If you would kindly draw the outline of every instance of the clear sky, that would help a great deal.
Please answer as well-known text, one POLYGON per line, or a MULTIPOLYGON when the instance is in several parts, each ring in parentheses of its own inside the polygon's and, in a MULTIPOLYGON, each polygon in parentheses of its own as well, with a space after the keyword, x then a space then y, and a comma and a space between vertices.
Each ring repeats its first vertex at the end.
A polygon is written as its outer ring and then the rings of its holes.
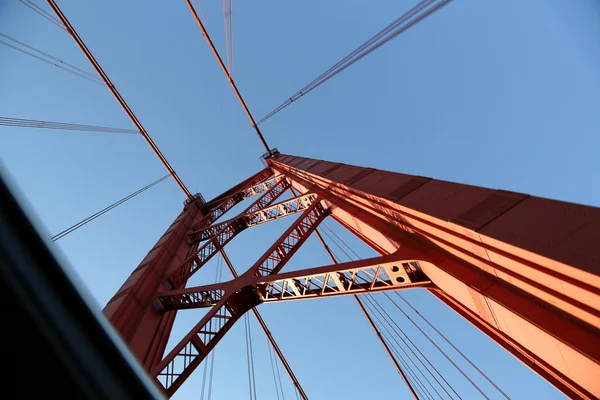
MULTIPOLYGON (((262 125, 267 141, 282 152, 514 191, 596 206, 600 205, 599 173, 600 5, 595 0, 457 0, 348 69, 262 125)), ((184 1, 61 1, 60 6, 189 188, 211 198, 260 169, 262 148, 190 15, 184 1)), ((235 79, 257 120, 409 8, 417 0, 234 1, 235 79)), ((133 135, 0 128, 0 155, 4 171, 12 178, 48 237, 165 174, 164 169, 142 139, 133 135)), ((260 306, 265 318, 311 399, 409 398, 404 386, 351 297, 260 306)), ((181 210, 184 196, 170 179, 58 242, 57 247, 100 309, 113 295, 181 210)), ((132 128, 130 122, 106 89, 0 45, 0 116, 132 128)), ((425 292, 411 291, 405 295, 514 399, 559 399, 562 395, 425 292)), ((92 70, 67 34, 15 0, 0 0, 0 31, 85 69, 92 70)), ((243 324, 238 324, 217 348, 213 398, 248 398, 243 324)), ((288 219, 246 231, 228 246, 228 253, 240 272, 250 267, 292 220, 288 219)), ((265 338, 253 320, 252 327, 257 368, 257 386, 259 399, 276 399, 265 338)), ((398 320, 465 398, 478 398, 477 393, 398 315, 398 320)), ((201 1, 207 27, 221 52, 225 52, 221 1, 201 1)), ((330 263, 313 237, 285 269, 292 270, 330 263)), ((179 314, 173 334, 176 342, 203 314, 197 310, 179 314)), ((176 395, 180 399, 199 399, 202 375, 200 368, 176 395)), ((191 283, 209 282, 214 276, 214 262, 191 283)), ((374 254, 348 235, 343 237, 364 257, 374 254)), ((283 375, 287 398, 294 398, 288 379, 283 375)), ((500 398, 487 385, 491 398, 500 398)), ((332 221, 327 225, 343 235, 332 221)), ((49 10, 42 0, 33 1, 49 10)))

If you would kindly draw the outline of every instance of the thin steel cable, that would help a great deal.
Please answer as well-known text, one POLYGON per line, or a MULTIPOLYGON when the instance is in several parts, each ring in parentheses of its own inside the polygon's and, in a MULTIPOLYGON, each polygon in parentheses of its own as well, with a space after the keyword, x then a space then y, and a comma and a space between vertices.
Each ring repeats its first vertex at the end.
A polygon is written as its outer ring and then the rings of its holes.
MULTIPOLYGON (((211 351, 208 360, 204 363, 204 367, 200 399, 204 400, 204 394, 207 393, 207 400, 210 400, 211 394, 212 384, 212 380, 214 365, 214 356, 216 348, 211 351), (208 388, 206 384, 207 379, 208 375, 208 388), (210 370, 208 369, 210 364, 210 370)), ((220 252, 219 252, 216 264, 215 273, 214 283, 217 283, 219 278, 220 268, 222 260, 220 252)))
POLYGON ((230 57, 231 69, 231 73, 232 79, 234 76, 234 46, 233 37, 232 16, 232 0, 229 0, 229 27, 230 49, 230 57))
POLYGON ((102 68, 57 4, 55 0, 47 0, 49 5, 68 31, 71 36, 98 74, 102 80, 126 113, 153 151, 184 193, 189 200, 193 201, 194 197, 160 150, 119 92, 116 87, 102 68))
MULTIPOLYGON (((189 8, 200 29, 222 70, 229 82, 245 112, 252 126, 255 130, 259 138, 267 153, 271 151, 259 127, 242 97, 229 72, 212 41, 209 35, 190 0, 185 0, 189 8)), ((55 0, 47 0, 51 2, 55 0)))
POLYGON ((17 47, 6 42, 0 39, 0 43, 8 47, 35 58, 46 63, 54 66, 75 75, 85 79, 96 84, 103 85, 103 84, 95 80, 77 72, 64 67, 58 64, 52 62, 25 50, 17 47))
MULTIPOLYGON (((425 11, 421 15, 416 15, 418 11, 422 11, 429 5, 431 5, 432 0, 423 0, 417 6, 410 10, 390 25, 395 25, 396 30, 387 33, 387 35, 380 36, 378 42, 372 42, 367 46, 364 44, 359 47, 362 51, 355 50, 333 66, 328 70, 285 101, 269 113, 258 122, 259 125, 291 104, 299 98, 303 96, 330 79, 381 46, 435 12, 453 0, 444 0, 425 11), (415 17, 404 25, 400 25, 405 22, 411 17, 415 17)), ((381 32, 376 35, 375 36, 381 35, 381 32)), ((366 42, 371 42, 372 38, 366 42)), ((389 29, 389 26, 383 30, 389 29)))
POLYGON ((281 391, 282 400, 285 400, 285 395, 282 383, 281 375, 280 370, 276 359, 275 361, 275 367, 276 369, 279 382, 279 388, 281 391))
POLYGON ((248 335, 250 347, 251 366, 252 368, 253 385, 254 395, 254 399, 257 400, 256 386, 256 382, 255 367, 254 362, 253 347, 251 331, 251 326, 250 319, 248 314, 246 314, 247 318, 248 328, 248 335))
POLYGON ((94 132, 118 133, 131 134, 139 134, 139 132, 135 130, 91 125, 57 122, 40 120, 35 120, 18 118, 2 117, 0 115, 0 126, 5 126, 46 129, 59 130, 87 131, 94 132))
POLYGON ((409 317, 404 310, 395 303, 387 293, 383 292, 383 293, 392 303, 428 340, 431 344, 435 346, 446 359, 470 382, 472 386, 480 392, 482 396, 489 400, 489 398, 475 382, 469 378, 467 374, 441 349, 413 320, 413 319, 409 317))
POLYGON ((425 381, 431 385, 430 383, 422 371, 418 367, 414 361, 403 348, 396 338, 400 336, 396 332, 395 336, 383 322, 381 321, 386 319, 381 312, 374 306, 373 299, 369 296, 364 296, 366 302, 364 303, 370 306, 370 314, 379 324, 383 331, 380 328, 380 332, 384 333, 384 340, 387 338, 388 345, 392 348, 396 349, 396 353, 400 358, 405 360, 405 362, 408 367, 407 370, 413 371, 415 380, 421 385, 422 392, 427 394, 427 398, 433 399, 434 397, 421 380, 417 376, 415 371, 419 372, 425 381), (406 358, 402 357, 398 349, 401 350, 406 358), (411 369, 408 361, 414 366, 411 369), (377 313, 373 313, 374 310, 377 313))
POLYGON ((92 79, 96 80, 101 83, 102 83, 100 79, 95 75, 82 69, 64 61, 47 53, 40 50, 33 46, 29 45, 10 36, 0 32, 0 36, 24 47, 34 51, 37 53, 42 55, 50 59, 61 63, 81 73, 86 75, 92 79))
MULTIPOLYGON (((216 348, 211 351, 210 370, 207 400, 212 400, 212 390, 214 371, 214 365, 216 354, 216 348)), ((223 273, 223 256, 219 252, 217 262, 217 269, 215 279, 215 283, 221 282, 223 273)))
MULTIPOLYGON (((462 398, 456 391, 453 387, 444 377, 439 371, 415 344, 410 338, 389 315, 377 300, 372 296, 371 297, 386 315, 393 324, 401 331, 405 338, 410 344, 420 355, 427 363, 429 365, 454 393, 458 398, 462 400, 462 398)), ((447 392, 445 388, 432 372, 428 370, 428 371, 436 381, 440 387, 444 390, 451 399, 453 397, 447 392)), ((423 365, 427 370, 428 366, 423 365)), ((418 357, 417 355, 414 356, 418 357)))
POLYGON ((413 354, 420 362, 423 366, 434 379, 436 382, 444 391, 451 399, 452 397, 445 388, 444 386, 437 378, 429 368, 428 366, 423 363, 422 359, 424 359, 427 363, 442 379, 446 384, 454 393, 458 398, 462 400, 462 398, 438 370, 422 352, 419 348, 410 338, 406 333, 394 320, 377 300, 371 295, 371 298, 377 305, 387 318, 386 322, 390 322, 394 325, 393 327, 390 323, 390 327, 396 332, 395 326, 400 332, 404 336, 404 340, 399 336, 405 344, 413 354), (418 356, 412 349, 415 349, 419 354, 418 356), (406 343, 407 340, 409 344, 406 343))
POLYGON ((278 386, 275 369, 275 365, 273 359, 272 349, 270 344, 268 342, 267 344, 272 372, 273 377, 274 381, 274 387, 276 392, 276 396, 278 400, 282 400, 280 398, 278 387, 278 386))
MULTIPOLYGON (((440 377, 446 384, 456 395, 460 399, 462 400, 462 398, 438 370, 412 341, 409 336, 405 334, 407 340, 409 340, 411 344, 423 358, 440 377)), ((358 259, 362 259, 346 242, 337 235, 335 235, 335 232, 330 228, 325 225, 325 227, 332 233, 349 249, 353 252, 358 259)), ((452 397, 445 388, 429 370, 430 374, 431 374, 438 384, 451 399, 452 397)), ((371 295, 369 295, 372 300, 381 307, 378 301, 371 295)), ((338 259, 338 258, 333 251, 331 251, 334 259, 338 259)), ((338 246, 341 250, 341 248, 333 238, 332 242, 338 246)), ((345 254, 350 260, 354 260, 346 253, 345 254)), ((427 368, 426 366, 423 367, 427 368)))
POLYGON ((396 295, 418 315, 424 321, 441 337, 458 353, 475 369, 495 388, 502 394, 505 398, 510 400, 510 397, 503 391, 480 369, 461 351, 444 335, 426 318, 407 300, 403 296, 396 292, 396 295))
MULTIPOLYGON (((408 337, 404 331, 398 325, 394 323, 399 331, 398 333, 391 323, 394 322, 390 316, 376 299, 371 294, 364 297, 370 302, 388 325, 397 336, 396 337, 401 340, 405 347, 406 347, 425 369, 430 376, 434 378, 440 387, 442 386, 430 370, 417 355, 405 339, 408 337)), ((416 368, 423 378, 440 398, 443 398, 430 380, 420 368, 414 363, 416 368)), ((410 360, 414 362, 412 358, 405 351, 395 337, 393 337, 394 341, 398 344, 399 348, 404 352, 410 360)))
POLYGON ((366 49, 394 29, 428 5, 430 5, 434 0, 421 0, 418 4, 411 8, 400 17, 394 21, 353 51, 340 60, 304 87, 289 99, 273 111, 278 111, 287 105, 285 103, 290 103, 302 96, 310 90, 323 79, 357 55, 362 51, 366 49))
POLYGON ((159 179, 114 203, 107 207, 95 213, 81 221, 75 224, 51 237, 51 241, 55 242, 56 241, 64 237, 111 210, 122 204, 168 178, 171 175, 167 175, 159 179))
MULTIPOLYGON (((452 343, 436 328, 413 307, 400 293, 396 292, 396 295, 402 299, 416 313, 426 322, 449 344, 474 368, 495 388, 506 398, 510 400, 510 398, 482 371, 452 343)), ((361 257, 345 242, 332 230, 328 226, 324 224, 324 227, 330 231, 337 238, 351 251, 360 259, 361 257)), ((439 372, 429 361, 425 356, 425 359, 436 371, 439 376, 443 379, 460 399, 460 396, 439 372)), ((386 295, 399 310, 400 308, 386 293, 386 295)), ((406 317, 416 326, 413 320, 411 319, 405 314, 406 317)), ((417 346, 416 349, 420 352, 417 346)), ((425 335, 428 339, 430 338, 426 335, 425 335)))
POLYGON ((20 2, 49 21, 51 22, 60 28, 66 31, 66 30, 59 20, 58 20, 53 16, 29 0, 19 0, 20 2))
POLYGON ((257 400, 254 394, 254 388, 253 383, 254 377, 252 374, 251 359, 249 339, 248 314, 245 314, 244 317, 245 334, 246 344, 247 366, 248 374, 248 378, 249 390, 250 400, 257 400))
POLYGON ((345 246, 347 248, 358 258, 356 259, 361 259, 361 258, 355 250, 351 247, 340 237, 330 228, 327 225, 323 224, 325 228, 331 232, 336 238, 340 240, 345 246))
POLYGON ((386 337, 386 333, 381 328, 377 326, 377 321, 381 323, 378 317, 373 312, 368 303, 362 302, 365 311, 373 322, 374 327, 389 350, 392 358, 399 363, 404 373, 409 386, 411 387, 415 394, 419 392, 417 397, 425 397, 420 386, 420 382, 410 367, 405 362, 402 356, 395 347, 391 340, 386 337))
POLYGON ((416 376, 410 368, 404 361, 400 356, 395 348, 391 348, 392 355, 401 365, 404 371, 406 371, 407 379, 409 379, 414 390, 421 399, 427 397, 424 395, 420 386, 418 386, 420 383, 416 376), (410 380, 409 378, 410 375, 410 380))
POLYGON ((344 253, 349 260, 353 260, 353 258, 334 240, 326 231, 322 231, 323 234, 329 238, 334 245, 344 253))
POLYGON ((223 11, 224 21, 225 43, 226 49, 226 54, 227 70, 229 74, 230 75, 231 75, 230 58, 229 41, 228 34, 229 33, 227 20, 227 0, 222 0, 223 11))
MULTIPOLYGON (((204 365, 202 382, 201 389, 201 393, 200 400, 204 400, 205 389, 206 385, 206 378, 207 378, 209 362, 205 362, 204 365)), ((212 356, 212 351, 211 354, 212 356)))

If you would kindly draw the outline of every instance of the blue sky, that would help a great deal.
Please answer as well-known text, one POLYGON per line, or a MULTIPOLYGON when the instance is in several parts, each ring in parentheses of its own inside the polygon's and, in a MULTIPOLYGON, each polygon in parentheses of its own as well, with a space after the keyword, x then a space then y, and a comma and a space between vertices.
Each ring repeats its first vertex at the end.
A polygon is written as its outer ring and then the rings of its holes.
MULTIPOLYGON (((600 64, 600 6, 594 0, 517 0, 493 1, 457 0, 329 81, 262 125, 268 143, 287 153, 520 192, 596 206, 600 205, 600 190, 597 185, 599 136, 600 64)), ((62 0, 61 7, 188 187, 211 198, 260 169, 260 144, 183 2, 95 1, 62 0)), ((300 2, 234 1, 235 80, 257 120, 417 2, 397 0, 372 2, 308 0, 300 2)), ((48 237, 165 174, 163 168, 142 139, 133 135, 0 128, 0 155, 4 171, 11 177, 48 237)), ((407 396, 402 383, 350 297, 264 306, 260 308, 311 399, 407 396)), ((100 308, 108 301, 180 211, 184 198, 174 182, 168 180, 57 243, 59 250, 100 308)), ((0 46, 0 106, 2 116, 132 128, 129 121, 107 89, 0 46)), ((426 293, 415 291, 405 294, 513 398, 563 398, 559 393, 426 293)), ((17 1, 0 1, 0 31, 88 70, 92 70, 68 35, 17 1)), ((243 325, 239 323, 217 348, 214 399, 248 396, 243 325)), ((240 272, 248 268, 291 221, 283 220, 245 232, 227 247, 229 255, 240 272)), ((253 320, 259 399, 275 399, 265 339, 253 320)), ((477 398, 476 393, 398 316, 400 322, 466 398, 477 398)), ((207 28, 221 52, 225 50, 220 0, 201 1, 207 28)), ((303 268, 330 263, 313 237, 285 269, 303 268)), ((198 310, 179 315, 173 335, 178 341, 202 314, 198 310)), ((200 369, 178 393, 176 398, 198 398, 202 376, 200 369)), ((214 279, 214 262, 193 281, 199 283, 214 279)), ((373 253, 346 234, 345 239, 364 257, 373 253)), ((332 221, 327 225, 343 235, 332 221)), ((288 380, 286 396, 293 397, 288 380)))

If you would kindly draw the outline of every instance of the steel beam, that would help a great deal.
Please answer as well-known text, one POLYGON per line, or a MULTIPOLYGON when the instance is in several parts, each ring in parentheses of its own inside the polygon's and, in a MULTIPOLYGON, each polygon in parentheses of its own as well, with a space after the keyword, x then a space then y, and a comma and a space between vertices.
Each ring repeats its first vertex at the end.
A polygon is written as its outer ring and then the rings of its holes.
MULTIPOLYGON (((247 210, 231 220, 221 222, 221 223, 196 230, 190 233, 187 237, 193 242, 213 239, 215 234, 230 224, 234 224, 242 229, 255 226, 278 219, 301 212, 308 208, 316 198, 316 194, 308 194, 280 202, 270 206, 265 206, 261 208, 256 207, 252 207, 252 210, 247 210)), ((285 191, 285 186, 282 185, 281 191, 285 191)))
POLYGON ((165 310, 213 307, 226 295, 244 290, 253 291, 259 295, 259 303, 278 301, 298 300, 322 297, 359 294, 369 292, 430 287, 431 283, 414 265, 419 261, 412 259, 404 259, 402 251, 388 256, 379 257, 278 274, 263 276, 247 274, 237 279, 222 283, 194 287, 167 292, 158 297, 165 310))
MULTIPOLYGON (((260 294, 251 287, 247 286, 235 292, 226 292, 221 299, 205 316, 172 350, 151 372, 151 376, 155 377, 158 384, 169 398, 176 391, 217 344, 225 334, 242 315, 253 307, 260 303, 260 294)), ((320 201, 315 201, 284 233, 250 269, 242 276, 246 279, 257 276, 264 276, 278 273, 328 214, 328 210, 324 208, 320 201)))
MULTIPOLYGON (((210 241, 199 247, 194 253, 189 255, 180 265, 178 268, 171 272, 169 277, 166 280, 166 284, 169 289, 182 287, 192 275, 205 265, 209 260, 238 234, 245 229, 245 226, 237 224, 235 220, 215 232, 210 241)), ((268 190, 247 209, 254 209, 257 207, 264 207, 277 199, 285 190, 289 184, 284 180, 281 179, 268 190)), ((188 237, 188 243, 194 244, 188 237)))
MULTIPOLYGON (((159 292, 168 290, 163 284, 166 277, 182 265, 182 261, 197 254, 197 246, 186 241, 187 234, 192 226, 197 226, 201 221, 214 218, 214 213, 211 217, 211 207, 207 207, 200 199, 191 203, 187 202, 182 212, 173 223, 114 296, 110 299, 103 312, 133 353, 147 370, 151 370, 162 359, 177 312, 160 313, 153 307, 153 302, 159 292)), ((272 172, 265 169, 247 179, 239 185, 217 197, 216 203, 222 202, 233 193, 237 193, 255 185, 272 176, 272 172)))

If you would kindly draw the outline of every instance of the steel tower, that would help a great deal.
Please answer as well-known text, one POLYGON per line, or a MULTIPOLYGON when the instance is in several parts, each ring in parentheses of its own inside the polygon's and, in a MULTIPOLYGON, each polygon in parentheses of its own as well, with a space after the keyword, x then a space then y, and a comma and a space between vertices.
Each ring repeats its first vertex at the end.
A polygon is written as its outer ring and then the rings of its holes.
POLYGON ((242 315, 263 303, 419 287, 431 293, 568 396, 589 399, 600 397, 600 335, 600 262, 594 247, 600 227, 600 209, 500 190, 494 190, 422 177, 288 155, 273 150, 263 156, 266 168, 208 202, 199 195, 185 204, 185 208, 103 310, 150 375, 169 397, 174 393, 242 315), (229 243, 242 230, 296 213, 298 218, 253 266, 234 280, 220 284, 186 288, 186 281, 229 243), (379 253, 381 257, 285 273, 279 271, 325 218, 331 217, 379 253), (201 307, 212 308, 169 354, 163 355, 177 311, 201 307), (230 220, 218 221, 231 207, 254 195, 258 199, 243 212, 230 220), (285 190, 295 191, 292 200, 276 201, 285 190))
MULTIPOLYGON (((188 198, 181 213, 105 307, 103 312, 165 395, 172 396, 230 329, 246 312, 253 311, 303 399, 308 399, 256 309, 262 303, 417 288, 428 291, 569 397, 589 399, 600 398, 600 261, 596 247, 600 230, 600 209, 500 190, 494 190, 422 177, 282 154, 269 147, 190 1, 185 1, 267 152, 262 158, 265 168, 210 201, 189 192, 75 30, 53 0, 47 2, 167 170, 188 198), (381 255, 374 258, 282 273, 282 269, 326 217, 332 218, 381 255), (296 220, 248 270, 238 276, 225 253, 226 245, 243 230, 296 213, 296 220), (223 283, 187 288, 187 280, 219 252, 236 279, 223 283), (164 354, 177 311, 203 307, 210 310, 168 354, 164 354), (248 208, 229 220, 218 220, 231 208, 250 197, 257 198, 248 208), (290 200, 279 200, 286 190, 294 194, 290 200)), ((450 1, 446 0, 427 11, 427 16, 450 1)))

